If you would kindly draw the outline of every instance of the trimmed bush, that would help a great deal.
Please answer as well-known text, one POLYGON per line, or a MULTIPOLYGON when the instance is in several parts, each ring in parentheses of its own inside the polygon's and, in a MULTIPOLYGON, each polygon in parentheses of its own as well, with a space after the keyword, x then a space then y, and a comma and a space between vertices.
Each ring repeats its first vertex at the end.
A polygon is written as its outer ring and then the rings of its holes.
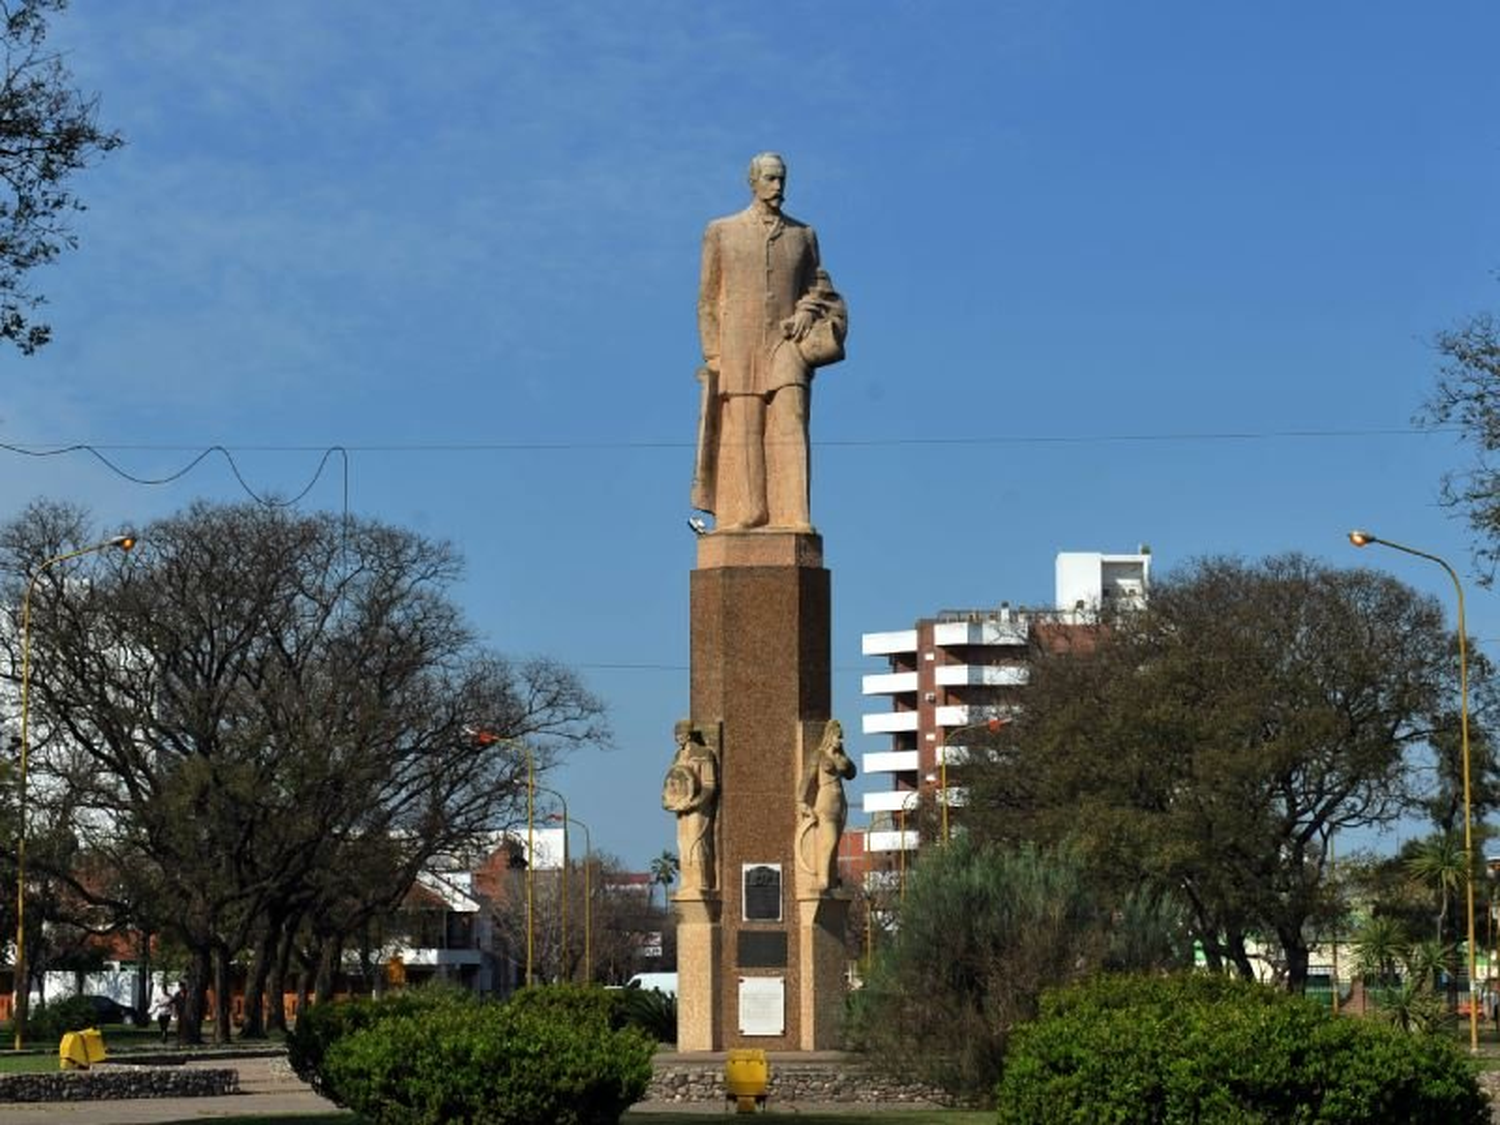
POLYGON ((616 1029, 626 1025, 619 1000, 622 992, 610 991, 596 985, 553 984, 530 986, 518 991, 506 1002, 515 1011, 565 1021, 578 1021, 604 1025, 616 1029))
POLYGON ((43 1003, 28 1013, 27 1026, 27 1038, 30 1043, 37 1044, 49 1043, 56 1045, 64 1034, 98 1026, 99 1016, 93 1005, 81 995, 72 995, 50 1003, 43 1003))
POLYGON ((646 1093, 656 1041, 638 1030, 610 1028, 612 1001, 602 990, 556 987, 527 990, 506 1004, 459 998, 399 1013, 378 1012, 355 1028, 345 1015, 344 1032, 328 1041, 319 1069, 319 1091, 378 1125, 439 1125, 450 1122, 481 1122, 485 1125, 610 1125, 646 1093))
POLYGON ((354 999, 312 1005, 299 1015, 287 1040, 288 1061, 298 1076, 321 1094, 328 1095, 323 1085, 322 1066, 328 1051, 334 1042, 385 1019, 412 1014, 446 1004, 462 1002, 461 995, 443 987, 430 987, 395 993, 380 999, 354 999))
POLYGON ((1468 1062, 1451 1043, 1437 1037, 1408 1034, 1381 1022, 1335 1017, 1319 1004, 1260 985, 1217 976, 1178 975, 1165 977, 1106 976, 1044 996, 1038 1020, 1014 1032, 997 1092, 1000 1125, 1046 1125, 1065 1122, 1223 1125, 1261 1122, 1330 1125, 1388 1121, 1425 1125, 1487 1125, 1488 1106, 1468 1062))

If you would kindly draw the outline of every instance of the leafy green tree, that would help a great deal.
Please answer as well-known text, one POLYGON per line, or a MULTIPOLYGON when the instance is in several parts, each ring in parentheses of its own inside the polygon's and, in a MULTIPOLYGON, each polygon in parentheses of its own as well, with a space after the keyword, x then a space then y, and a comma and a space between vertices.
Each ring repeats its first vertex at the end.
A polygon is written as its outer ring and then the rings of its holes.
POLYGON ((1433 428, 1456 426, 1465 442, 1472 446, 1476 457, 1468 468, 1449 473, 1442 481, 1441 502, 1463 514, 1473 534, 1473 557, 1480 570, 1479 580, 1486 585, 1493 583, 1500 560, 1500 471, 1492 457, 1500 448, 1500 321, 1488 313, 1480 313, 1437 335, 1435 342, 1442 364, 1434 390, 1416 420, 1433 428))
POLYGON ((0 237, 0 339, 12 342, 26 355, 49 342, 50 326, 33 319, 44 298, 29 287, 29 271, 55 259, 63 250, 77 245, 68 218, 84 207, 67 186, 71 176, 124 143, 118 133, 102 128, 97 121, 97 98, 77 91, 62 56, 46 47, 47 15, 64 11, 68 0, 0 0, 0 50, 4 68, 0 83, 0 237))
MULTIPOLYGON (((1146 609, 1117 616, 1082 634, 1037 633, 1024 708, 961 773, 970 794, 965 823, 990 840, 1076 841, 1099 879, 1122 888, 1144 882, 1180 893, 1190 909, 1192 929, 1210 961, 1252 976, 1251 937, 1271 939, 1289 988, 1305 987, 1310 943, 1336 920, 1341 908, 1329 875, 1329 840, 1334 832, 1387 824, 1420 805, 1416 767, 1429 764, 1431 740, 1449 734, 1457 688, 1456 640, 1445 628, 1440 603, 1375 570, 1338 570, 1296 554, 1251 563, 1231 558, 1202 559, 1156 585, 1146 609)), ((1482 668, 1473 676, 1474 726, 1480 733, 1493 709, 1493 684, 1482 668)), ((1495 764, 1485 754, 1476 760, 1475 777, 1492 778, 1495 764)))
POLYGON ((1011 1029, 1034 1016, 1042 989, 1109 967, 1138 969, 1187 965, 1190 953, 1173 903, 1158 896, 1126 896, 1114 902, 1098 897, 1077 854, 1027 845, 1011 848, 983 844, 961 834, 944 847, 927 850, 910 876, 897 927, 878 944, 867 982, 854 998, 850 1036, 888 1068, 971 1098, 987 1099, 993 1088, 1011 1029))

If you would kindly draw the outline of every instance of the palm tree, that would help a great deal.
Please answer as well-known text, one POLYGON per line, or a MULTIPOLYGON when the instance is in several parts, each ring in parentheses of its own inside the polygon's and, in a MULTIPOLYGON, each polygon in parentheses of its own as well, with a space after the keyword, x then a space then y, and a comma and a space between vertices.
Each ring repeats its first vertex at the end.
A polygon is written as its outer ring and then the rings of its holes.
POLYGON ((1354 944, 1356 963, 1361 976, 1372 981, 1379 988, 1391 987, 1398 982, 1400 966, 1411 947, 1411 943, 1399 921, 1387 916, 1376 916, 1371 918, 1355 933, 1354 944))
POLYGON ((1464 885, 1468 875, 1467 855, 1461 839, 1455 832, 1445 832, 1425 839, 1417 845, 1405 863, 1407 873, 1413 880, 1438 894, 1439 908, 1436 918, 1436 941, 1441 945, 1444 939, 1451 898, 1464 885))
MULTIPOLYGON (((664 850, 661 854, 652 860, 650 865, 651 883, 653 887, 658 884, 663 885, 663 910, 667 907, 667 892, 681 867, 677 855, 670 850, 664 850)), ((654 901, 654 889, 651 895, 654 901)))

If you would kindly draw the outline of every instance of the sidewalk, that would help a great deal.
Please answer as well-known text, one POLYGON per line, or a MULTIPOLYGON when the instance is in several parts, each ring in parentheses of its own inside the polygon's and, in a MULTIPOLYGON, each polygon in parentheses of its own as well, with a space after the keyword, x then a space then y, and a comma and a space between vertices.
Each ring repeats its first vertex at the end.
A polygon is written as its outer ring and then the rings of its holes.
POLYGON ((315 1094, 288 1069, 283 1058, 254 1058, 186 1065, 229 1066, 239 1071, 241 1094, 223 1097, 178 1098, 38 1103, 0 1103, 0 1125, 151 1125, 155 1123, 256 1114, 304 1115, 336 1112, 338 1107, 315 1094))

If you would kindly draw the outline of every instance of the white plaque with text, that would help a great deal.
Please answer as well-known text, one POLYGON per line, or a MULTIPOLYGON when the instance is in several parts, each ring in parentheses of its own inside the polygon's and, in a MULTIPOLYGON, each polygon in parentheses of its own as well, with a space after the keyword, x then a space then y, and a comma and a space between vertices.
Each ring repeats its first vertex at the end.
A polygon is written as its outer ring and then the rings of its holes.
POLYGON ((739 1033, 746 1036, 782 1036, 785 1032, 785 982, 783 977, 741 977, 739 987, 739 1033))

